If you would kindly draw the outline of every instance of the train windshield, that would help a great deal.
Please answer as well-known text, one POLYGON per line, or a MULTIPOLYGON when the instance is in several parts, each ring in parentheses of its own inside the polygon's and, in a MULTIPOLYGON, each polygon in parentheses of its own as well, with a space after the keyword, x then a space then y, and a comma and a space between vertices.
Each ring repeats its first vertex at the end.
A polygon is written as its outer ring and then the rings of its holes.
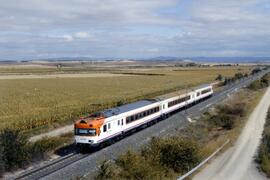
POLYGON ((76 128, 75 131, 75 135, 84 135, 95 136, 96 134, 96 129, 84 129, 76 128))

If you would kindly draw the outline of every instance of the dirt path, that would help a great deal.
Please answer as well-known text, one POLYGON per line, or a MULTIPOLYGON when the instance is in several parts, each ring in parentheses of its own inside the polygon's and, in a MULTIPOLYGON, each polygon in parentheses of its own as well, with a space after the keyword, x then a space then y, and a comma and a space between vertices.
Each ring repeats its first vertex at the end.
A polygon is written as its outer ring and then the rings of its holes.
POLYGON ((254 155, 256 154, 257 148, 259 145, 263 130, 268 108, 270 104, 270 89, 269 87, 261 100, 249 118, 241 134, 233 147, 230 148, 221 155, 211 162, 207 167, 194 177, 195 180, 253 180, 268 179, 256 169, 256 165, 254 162, 254 155))
POLYGON ((73 125, 68 125, 61 128, 55 129, 46 133, 45 133, 31 137, 29 140, 29 141, 34 142, 41 139, 45 137, 53 137, 60 136, 60 135, 68 133, 73 131, 74 125, 72 124, 73 125))
POLYGON ((118 74, 104 73, 89 73, 85 74, 55 74, 37 75, 30 74, 28 75, 0 75, 0 80, 9 79, 39 79, 62 78, 86 78, 107 77, 111 77, 128 76, 133 76, 131 75, 118 74))

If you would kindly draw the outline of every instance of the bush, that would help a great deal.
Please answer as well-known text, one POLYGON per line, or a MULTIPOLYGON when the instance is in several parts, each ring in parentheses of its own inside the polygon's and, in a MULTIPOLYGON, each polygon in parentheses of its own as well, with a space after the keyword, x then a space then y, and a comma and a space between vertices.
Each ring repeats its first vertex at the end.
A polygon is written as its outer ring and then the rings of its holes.
POLYGON ((2 148, 3 153, 2 154, 2 161, 4 162, 4 166, 6 170, 10 170, 14 168, 21 167, 26 164, 29 160, 29 154, 27 150, 27 138, 18 130, 8 129, 4 129, 0 134, 0 145, 2 148))
POLYGON ((199 151, 198 145, 196 143, 189 139, 184 139, 177 137, 174 137, 163 140, 161 143, 162 143, 160 150, 160 163, 165 166, 172 169, 176 172, 182 174, 188 171, 198 164, 200 160, 199 151))
POLYGON ((195 166, 200 160, 199 149, 198 144, 194 141, 190 139, 173 136, 174 137, 163 138, 165 139, 157 138, 152 138, 151 140, 147 146, 143 148, 141 154, 152 161, 152 165, 156 165, 163 166, 163 167, 165 171, 169 171, 170 169, 178 173, 183 173, 187 171, 191 168, 195 166))
POLYGON ((101 165, 98 170, 98 174, 96 178, 96 179, 100 180, 109 179, 117 179, 118 176, 119 178, 120 171, 119 167, 114 163, 110 161, 104 161, 101 165))
POLYGON ((210 128, 214 126, 215 127, 221 127, 224 129, 229 130, 233 129, 236 125, 236 122, 238 118, 244 116, 246 111, 245 112, 246 107, 246 103, 238 102, 237 103, 221 105, 217 106, 217 110, 216 114, 210 116, 207 120, 207 122, 211 125, 210 128))
POLYGON ((99 169, 96 179, 172 179, 175 172, 179 173, 183 173, 189 170, 199 163, 200 159, 199 149, 198 144, 191 140, 177 137, 170 137, 165 139, 157 138, 152 138, 148 145, 143 148, 140 152, 129 151, 124 154, 120 156, 113 162, 103 162, 99 169))
POLYGON ((161 166, 152 165, 152 160, 148 158, 143 156, 139 153, 137 153, 132 151, 128 151, 124 154, 119 156, 115 161, 116 162, 106 161, 108 162, 103 162, 98 171, 98 176, 97 174, 96 179, 162 179, 167 176, 166 175, 167 172, 163 170, 161 166))
POLYGON ((256 90, 261 89, 261 86, 260 81, 256 80, 257 81, 254 81, 250 84, 249 84, 247 88, 251 90, 256 90))
POLYGON ((153 169, 153 167, 151 167, 149 162, 147 162, 147 159, 143 157, 138 153, 132 152, 133 151, 129 151, 125 154, 120 156, 119 157, 116 161, 116 165, 118 165, 122 169, 120 173, 120 179, 154 179, 155 175, 153 169))
POLYGON ((217 106, 218 115, 219 114, 225 114, 239 116, 243 116, 245 114, 246 104, 244 103, 236 103, 228 105, 223 105, 217 106))
POLYGON ((268 75, 264 75, 260 80, 253 81, 247 88, 251 90, 258 90, 269 86, 269 74, 266 74, 268 75))
POLYGON ((31 159, 34 160, 39 160, 43 159, 47 157, 47 152, 55 149, 61 145, 62 144, 62 140, 61 142, 60 138, 44 138, 40 140, 35 142, 28 145, 28 151, 31 155, 31 159))
POLYGON ((216 127, 222 127, 223 129, 230 130, 234 128, 235 126, 235 121, 236 121, 235 117, 229 115, 223 114, 217 114, 219 115, 214 115, 209 118, 211 119, 208 119, 208 122, 216 127))

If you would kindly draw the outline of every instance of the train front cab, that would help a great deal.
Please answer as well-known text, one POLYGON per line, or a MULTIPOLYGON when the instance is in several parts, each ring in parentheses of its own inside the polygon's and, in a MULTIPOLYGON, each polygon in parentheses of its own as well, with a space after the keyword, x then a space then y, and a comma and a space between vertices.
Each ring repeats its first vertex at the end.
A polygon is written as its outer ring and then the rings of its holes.
POLYGON ((75 121, 74 128, 75 142, 77 147, 80 149, 82 149, 86 147, 97 147, 99 146, 98 141, 99 136, 101 132, 101 128, 104 123, 105 119, 103 117, 100 117, 96 118, 91 118, 81 119, 76 122, 75 121))

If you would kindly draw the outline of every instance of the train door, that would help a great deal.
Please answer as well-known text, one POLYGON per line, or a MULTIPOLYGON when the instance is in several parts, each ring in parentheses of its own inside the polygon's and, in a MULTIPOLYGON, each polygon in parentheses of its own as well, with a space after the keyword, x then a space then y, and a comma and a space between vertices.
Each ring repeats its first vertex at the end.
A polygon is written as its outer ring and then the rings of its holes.
POLYGON ((167 103, 163 102, 162 104, 161 102, 161 114, 165 114, 166 112, 167 107, 167 103))
POLYGON ((195 93, 196 95, 196 92, 194 90, 191 95, 192 102, 193 101, 194 101, 196 97, 195 93))
POLYGON ((117 125, 119 130, 122 130, 124 126, 124 119, 122 118, 117 120, 117 125))

